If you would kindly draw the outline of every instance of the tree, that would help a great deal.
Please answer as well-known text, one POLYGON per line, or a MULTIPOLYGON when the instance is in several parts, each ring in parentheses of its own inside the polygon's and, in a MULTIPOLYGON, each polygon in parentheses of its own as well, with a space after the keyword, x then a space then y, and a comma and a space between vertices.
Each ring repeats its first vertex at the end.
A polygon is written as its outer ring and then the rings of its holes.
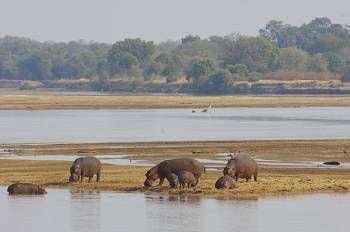
POLYGON ((206 83, 205 90, 209 92, 222 93, 226 92, 228 89, 230 81, 232 78, 232 77, 231 73, 226 70, 220 70, 210 75, 206 83))
POLYGON ((230 45, 228 45, 222 57, 225 66, 228 65, 242 64, 246 65, 249 71, 265 72, 274 69, 278 57, 279 51, 270 41, 263 37, 247 37, 239 35, 233 37, 230 45))
POLYGON ((181 39, 181 43, 183 44, 190 43, 197 41, 201 40, 199 39, 201 38, 197 35, 187 35, 187 36, 181 39))
POLYGON ((18 72, 17 65, 15 61, 11 55, 7 53, 3 53, 5 54, 0 54, 0 79, 16 79, 18 76, 18 72))
POLYGON ((50 79, 51 75, 52 75, 51 71, 52 65, 51 59, 50 59, 48 54, 39 52, 36 52, 23 59, 19 64, 20 77, 24 79, 31 80, 45 80, 50 79))
POLYGON ((327 67, 329 71, 337 73, 341 72, 342 64, 343 66, 343 61, 340 55, 336 53, 332 52, 326 52, 328 53, 324 53, 323 56, 325 59, 327 63, 327 67))
POLYGON ((240 77, 244 77, 248 76, 249 72, 247 66, 243 64, 238 64, 234 65, 227 65, 226 67, 232 74, 236 74, 240 76, 240 77))
POLYGON ((187 73, 187 79, 192 81, 194 84, 198 82, 199 78, 203 76, 208 76, 212 74, 216 70, 216 66, 212 60, 208 59, 197 59, 193 60, 189 71, 187 73))
POLYGON ((107 58, 109 65, 110 71, 112 75, 115 74, 124 73, 130 70, 133 66, 143 62, 148 61, 149 57, 154 53, 155 49, 155 45, 150 41, 147 42, 143 40, 139 39, 124 39, 126 40, 116 42, 111 48, 108 52, 107 58))
POLYGON ((277 47, 282 48, 296 46, 298 40, 299 34, 298 28, 292 26, 288 24, 284 24, 282 23, 284 22, 280 21, 273 20, 266 24, 265 28, 259 30, 259 35, 269 40, 274 43, 277 47))
POLYGON ((286 48, 280 49, 280 53, 278 58, 277 65, 278 69, 280 69, 290 71, 307 71, 311 58, 309 54, 306 52, 295 47, 289 47, 291 48, 286 48))

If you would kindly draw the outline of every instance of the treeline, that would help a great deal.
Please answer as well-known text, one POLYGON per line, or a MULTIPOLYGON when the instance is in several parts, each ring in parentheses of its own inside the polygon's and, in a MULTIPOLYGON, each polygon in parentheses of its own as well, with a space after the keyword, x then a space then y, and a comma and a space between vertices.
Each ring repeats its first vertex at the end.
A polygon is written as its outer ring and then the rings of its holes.
POLYGON ((345 82, 350 80, 350 26, 332 23, 329 18, 318 18, 300 26, 293 26, 280 21, 271 21, 263 28, 259 30, 259 36, 254 37, 237 34, 222 37, 218 36, 213 36, 203 39, 198 36, 189 35, 179 41, 169 41, 158 44, 140 39, 127 39, 117 42, 112 45, 108 44, 81 41, 64 43, 47 42, 43 43, 28 39, 8 36, 0 39, 0 79, 13 80, 51 81, 58 80, 74 80, 83 79, 87 81, 97 90, 109 90, 111 83, 117 80, 131 83, 134 88, 145 83, 159 82, 174 83, 185 83, 194 92, 224 92, 232 88, 233 84, 242 81, 253 82, 264 79, 291 80, 327 80, 340 79, 345 82))

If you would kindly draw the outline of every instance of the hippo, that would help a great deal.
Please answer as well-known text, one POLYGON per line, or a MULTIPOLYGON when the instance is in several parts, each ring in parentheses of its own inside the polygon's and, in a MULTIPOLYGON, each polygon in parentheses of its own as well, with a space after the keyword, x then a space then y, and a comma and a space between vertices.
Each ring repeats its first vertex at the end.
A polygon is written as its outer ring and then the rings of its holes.
POLYGON ((167 174, 166 178, 170 184, 171 187, 173 188, 177 188, 179 181, 178 176, 176 174, 172 173, 168 175, 167 174))
POLYGON ((223 175, 228 175, 232 177, 235 177, 236 182, 240 178, 245 178, 247 182, 252 178, 250 177, 254 176, 254 180, 257 181, 258 171, 258 166, 255 160, 250 157, 246 155, 237 155, 230 159, 226 165, 226 166, 223 171, 223 175))
POLYGON ((236 187, 236 182, 233 178, 228 175, 225 175, 221 177, 216 181, 215 186, 215 188, 220 189, 224 188, 231 189, 236 187))
POLYGON ((42 195, 47 194, 46 190, 42 187, 38 185, 30 183, 15 183, 8 186, 7 191, 10 195, 42 195))
POLYGON ((83 177, 89 177, 89 183, 95 174, 97 175, 97 180, 96 178, 97 183, 100 179, 101 169, 101 163, 97 158, 93 157, 80 157, 82 158, 77 158, 73 163, 70 169, 70 173, 69 182, 76 182, 80 180, 81 183, 83 179, 83 177))
POLYGON ((166 160, 161 162, 147 171, 145 175, 146 177, 144 184, 145 187, 150 187, 155 180, 160 179, 159 184, 158 186, 162 186, 164 180, 169 174, 173 173, 177 175, 179 174, 179 172, 184 170, 192 173, 194 176, 196 180, 196 184, 198 184, 199 180, 199 179, 204 172, 205 172, 205 168, 203 164, 202 164, 198 161, 194 159, 188 158, 180 158, 176 159, 166 160))
POLYGON ((180 172, 179 172, 178 176, 180 187, 183 188, 187 185, 188 188, 193 187, 195 187, 197 184, 198 183, 197 180, 194 175, 190 172, 184 170, 180 172))

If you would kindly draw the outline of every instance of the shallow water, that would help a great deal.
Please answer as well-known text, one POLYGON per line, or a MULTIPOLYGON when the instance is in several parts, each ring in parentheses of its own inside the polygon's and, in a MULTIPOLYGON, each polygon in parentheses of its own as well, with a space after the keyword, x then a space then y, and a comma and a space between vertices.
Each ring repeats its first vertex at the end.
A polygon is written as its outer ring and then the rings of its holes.
POLYGON ((191 113, 191 109, 146 109, 116 110, 40 110, 36 111, 26 110, 0 110, 0 143, 72 143, 95 142, 123 142, 146 141, 182 141, 205 140, 253 140, 276 139, 321 139, 350 138, 350 107, 312 107, 308 108, 217 108, 208 113, 191 113))
POLYGON ((350 194, 319 194, 272 198, 261 198, 257 200, 241 201, 225 201, 191 196, 169 196, 147 195, 139 193, 87 192, 81 192, 66 190, 48 189, 48 196, 8 196, 4 187, 0 187, 0 227, 2 231, 13 232, 25 231, 30 232, 47 231, 54 232, 71 231, 77 232, 142 231, 158 232, 198 231, 202 232, 213 231, 279 232, 312 231, 325 232, 334 231, 341 232, 349 231, 348 211, 350 203, 350 194))
MULTIPOLYGON (((287 161, 275 160, 259 159, 252 157, 258 162, 259 166, 279 168, 316 168, 339 169, 350 169, 350 163, 342 163, 338 166, 326 165, 319 161, 287 161)), ((18 160, 59 161, 73 161, 82 156, 70 155, 19 155, 3 152, 5 153, 0 153, 0 160, 18 160)), ((94 157, 99 159, 103 164, 122 165, 145 166, 152 166, 161 161, 159 160, 133 160, 129 159, 127 155, 98 155, 94 157)), ((228 160, 227 154, 218 154, 217 159, 209 159, 197 158, 197 160, 202 163, 206 166, 207 170, 215 170, 213 171, 221 170, 226 165, 228 160)))

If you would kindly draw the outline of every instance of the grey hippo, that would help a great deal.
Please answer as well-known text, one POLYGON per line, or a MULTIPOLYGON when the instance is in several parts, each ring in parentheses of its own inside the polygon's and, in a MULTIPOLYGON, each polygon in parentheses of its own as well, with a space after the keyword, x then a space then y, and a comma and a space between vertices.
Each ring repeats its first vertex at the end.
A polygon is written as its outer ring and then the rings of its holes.
POLYGON ((81 183, 84 177, 88 177, 90 182, 94 175, 97 175, 96 181, 98 182, 100 180, 101 170, 101 163, 97 158, 93 157, 80 157, 75 160, 72 165, 70 169, 70 173, 69 182, 76 182, 80 180, 81 183))
POLYGON ((224 167, 223 175, 228 175, 235 178, 236 182, 240 178, 246 179, 246 182, 250 180, 252 176, 254 176, 254 180, 257 181, 258 173, 258 166, 255 160, 250 157, 251 156, 245 155, 239 155, 232 157, 227 163, 225 169, 224 167))

